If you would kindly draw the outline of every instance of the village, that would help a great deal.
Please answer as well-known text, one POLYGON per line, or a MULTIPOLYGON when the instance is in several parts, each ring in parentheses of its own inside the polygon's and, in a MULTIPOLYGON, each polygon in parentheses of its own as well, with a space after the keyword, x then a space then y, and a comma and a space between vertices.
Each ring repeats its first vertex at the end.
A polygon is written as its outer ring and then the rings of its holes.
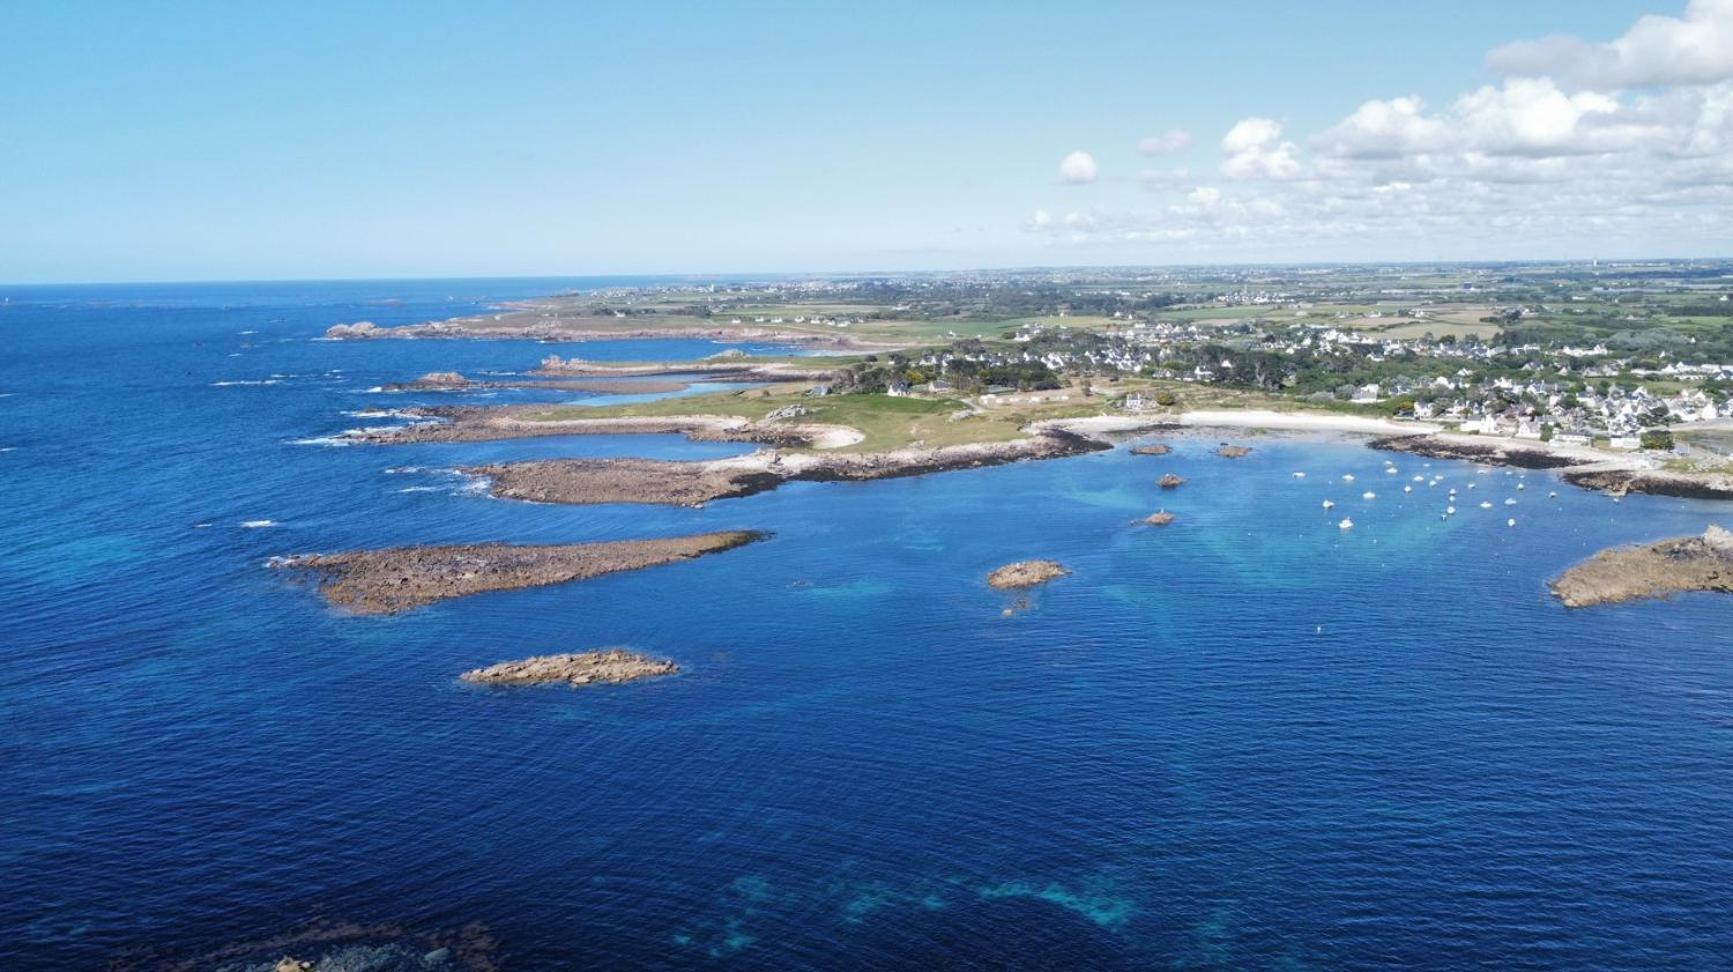
POLYGON ((881 390, 893 396, 978 394, 986 405, 1067 398, 1063 379, 1080 380, 1084 395, 1113 395, 1120 410, 1138 412, 1172 405, 1171 395, 1135 384, 1116 394, 1114 384, 1127 379, 1251 389, 1292 397, 1296 404, 1341 407, 1432 421, 1465 433, 1631 449, 1663 443, 1665 428, 1733 417, 1733 363, 1680 360, 1663 351, 1658 356, 1615 353, 1602 343, 1591 346, 1489 343, 1474 337, 1382 337, 1334 324, 1247 322, 1225 327, 1170 321, 1128 321, 1121 327, 1095 329, 1056 324, 1019 327, 1006 343, 967 340, 855 366, 852 382, 837 390, 881 390))

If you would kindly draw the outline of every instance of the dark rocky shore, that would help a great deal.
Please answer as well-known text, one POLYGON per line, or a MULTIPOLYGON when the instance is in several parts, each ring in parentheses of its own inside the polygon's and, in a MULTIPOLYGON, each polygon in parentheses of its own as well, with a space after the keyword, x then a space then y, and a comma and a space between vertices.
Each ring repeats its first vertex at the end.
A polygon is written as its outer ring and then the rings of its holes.
POLYGON ((1658 471, 1600 470, 1585 469, 1568 471, 1561 475, 1565 481, 1580 487, 1599 490, 1615 495, 1623 495, 1631 492, 1699 499, 1733 499, 1733 476, 1701 473, 1687 474, 1658 471))
POLYGON ((563 545, 515 545, 499 543, 416 547, 293 556, 272 560, 271 567, 309 571, 320 578, 319 591, 331 604, 358 614, 396 614, 447 599, 488 592, 557 584, 665 564, 728 550, 766 538, 765 534, 752 531, 726 531, 678 537, 563 545))
POLYGON ((1368 443, 1373 448, 1437 458, 1466 460, 1494 465, 1531 469, 1558 469, 1564 482, 1583 488, 1598 490, 1618 496, 1633 492, 1689 498, 1733 499, 1733 475, 1705 472, 1679 472, 1620 467, 1618 456, 1601 461, 1561 455, 1542 449, 1511 444, 1458 442, 1427 435, 1407 435, 1375 439, 1368 443))
POLYGON ((1646 545, 1615 548, 1603 551, 1571 568, 1551 583, 1551 590, 1570 608, 1662 597, 1685 592, 1733 592, 1733 534, 1718 526, 1710 526, 1702 536, 1670 539, 1646 545))
POLYGON ((1556 469, 1582 465, 1581 461, 1558 455, 1545 450, 1498 443, 1469 443, 1452 441, 1424 434, 1382 437, 1368 442, 1370 448, 1434 458, 1464 460, 1496 465, 1528 469, 1556 469))

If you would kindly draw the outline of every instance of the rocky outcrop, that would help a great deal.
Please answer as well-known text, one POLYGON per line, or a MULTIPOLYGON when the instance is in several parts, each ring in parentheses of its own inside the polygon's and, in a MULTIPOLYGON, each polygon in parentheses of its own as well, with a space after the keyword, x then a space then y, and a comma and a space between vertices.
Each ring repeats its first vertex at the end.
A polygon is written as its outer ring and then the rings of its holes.
POLYGON ((633 653, 619 648, 598 651, 549 655, 504 662, 464 672, 459 678, 468 683, 496 686, 526 686, 556 684, 582 686, 600 683, 615 684, 675 674, 680 670, 674 662, 633 653))
POLYGON ((1161 510, 1147 517, 1144 521, 1146 524, 1154 526, 1165 526, 1171 524, 1176 518, 1175 514, 1164 510, 1161 510))
POLYGON ((1702 536, 1663 540, 1652 544, 1608 549, 1574 566, 1552 582, 1551 590, 1570 608, 1670 596, 1682 592, 1733 592, 1733 534, 1718 526, 1710 526, 1702 536))
POLYGON ((1183 485, 1186 481, 1184 478, 1172 473, 1166 473, 1158 481, 1158 485, 1164 489, 1173 489, 1183 485))
POLYGON ((310 572, 319 578, 319 591, 331 604, 358 614, 382 615, 399 613, 447 599, 481 593, 564 583, 685 560, 724 551, 763 539, 767 535, 752 531, 728 531, 667 538, 559 545, 517 545, 497 543, 415 547, 274 558, 271 567, 310 572))
POLYGON ((1215 451, 1217 455, 1224 458, 1240 458, 1251 454, 1253 450, 1249 447, 1224 444, 1215 451))
POLYGON ((989 586, 998 589, 1019 589, 1039 585, 1069 574, 1068 570, 1057 562, 1049 560, 1028 560, 1005 565, 991 572, 986 579, 989 586))
POLYGON ((574 504, 642 503, 697 507, 714 500, 746 496, 779 486, 785 478, 765 469, 741 468, 738 463, 671 461, 626 458, 605 459, 546 460, 461 468, 458 472, 487 478, 493 496, 536 502, 574 504))
POLYGON ((429 372, 410 382, 385 385, 385 390, 390 392, 405 391, 453 391, 468 390, 476 384, 460 373, 452 370, 442 372, 429 372))
POLYGON ((1367 444, 1372 448, 1433 458, 1466 460, 1488 464, 1529 469, 1559 469, 1583 464, 1582 460, 1556 454, 1546 450, 1499 443, 1460 442, 1431 435, 1403 435, 1374 439, 1367 444))
POLYGON ((378 336, 385 330, 368 321, 362 321, 353 323, 342 323, 334 324, 326 330, 325 337, 329 339, 351 339, 368 338, 378 336))
POLYGON ((1138 446, 1130 449, 1131 454, 1142 456, 1163 456, 1172 452, 1171 446, 1158 443, 1138 446))

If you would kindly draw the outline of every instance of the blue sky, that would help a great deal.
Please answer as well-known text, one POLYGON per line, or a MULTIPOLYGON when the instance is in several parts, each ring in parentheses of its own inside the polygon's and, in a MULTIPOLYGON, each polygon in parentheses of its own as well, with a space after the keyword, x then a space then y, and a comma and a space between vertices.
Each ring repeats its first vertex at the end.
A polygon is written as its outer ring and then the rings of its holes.
MULTIPOLYGON (((299 5, 45 2, 0 4, 0 279, 8 282, 899 269, 1275 260, 1723 254, 1727 123, 1711 110, 1730 83, 1714 62, 1690 78, 1587 73, 1645 12, 1685 18, 1684 2, 866 4, 303 3, 299 5), (1485 87, 1498 112, 1560 102, 1598 128, 1501 142, 1502 120, 1461 99, 1485 87), (1628 173, 1689 137, 1691 166, 1631 202, 1628 173), (1394 108, 1405 128, 1343 122, 1369 101, 1412 97, 1423 109, 1394 108), (1500 46, 1562 33, 1584 39, 1578 49, 1487 59, 1500 46), (1477 226, 1535 195, 1536 179, 1550 207, 1522 225, 1477 226), (1186 148, 1153 157, 1138 153, 1138 139, 1177 129, 1190 135, 1186 148), (1587 219, 1605 207, 1627 214, 1588 237, 1558 216, 1561 205, 1587 219), (1067 184, 1058 166, 1073 151, 1091 156, 1095 178, 1067 184), (1612 142, 1610 119, 1648 118, 1665 109, 1677 130, 1625 122, 1612 142), (1240 164, 1222 140, 1247 118, 1274 123, 1240 129, 1240 164), (1695 195, 1659 203, 1654 193, 1687 183, 1695 195), (1531 75, 1554 87, 1504 97, 1531 75)), ((1717 25, 1723 0, 1700 0, 1708 12, 1679 30, 1717 25)))

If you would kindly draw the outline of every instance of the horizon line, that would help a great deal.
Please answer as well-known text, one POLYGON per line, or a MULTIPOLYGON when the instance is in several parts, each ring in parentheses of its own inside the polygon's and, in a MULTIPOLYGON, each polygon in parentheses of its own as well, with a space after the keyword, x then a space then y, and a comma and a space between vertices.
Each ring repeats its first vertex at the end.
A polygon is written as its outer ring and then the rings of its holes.
POLYGON ((838 270, 724 271, 488 274, 470 275, 299 277, 169 278, 108 280, 0 281, 0 288, 165 286, 265 284, 468 281, 580 280, 614 278, 683 279, 718 281, 801 277, 822 279, 864 277, 945 276, 991 273, 1006 273, 1288 268, 1305 267, 1485 267, 1548 264, 1622 265, 1652 263, 1733 263, 1733 255, 1670 257, 1570 258, 1556 257, 1474 260, 1384 260, 1244 261, 1140 264, 1038 264, 976 267, 941 270, 894 270, 876 269, 838 270))

